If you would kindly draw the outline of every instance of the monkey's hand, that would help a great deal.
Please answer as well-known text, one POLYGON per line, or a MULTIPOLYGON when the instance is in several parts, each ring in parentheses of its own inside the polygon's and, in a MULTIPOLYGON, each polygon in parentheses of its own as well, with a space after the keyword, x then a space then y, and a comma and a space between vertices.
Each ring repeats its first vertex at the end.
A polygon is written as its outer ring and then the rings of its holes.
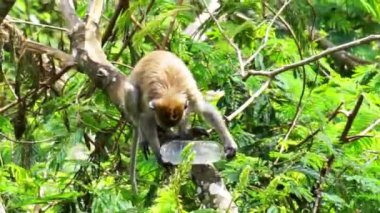
POLYGON ((148 141, 141 141, 140 146, 140 147, 142 150, 144 156, 147 161, 148 159, 148 157, 150 154, 149 144, 148 141))
POLYGON ((230 160, 236 156, 236 148, 232 147, 225 147, 225 151, 226 157, 229 161, 230 160))
POLYGON ((164 167, 164 169, 171 169, 174 165, 169 162, 162 161, 164 160, 162 158, 160 154, 159 156, 157 155, 156 154, 156 159, 159 165, 160 165, 164 167))
POLYGON ((233 140, 232 138, 232 140, 228 140, 223 144, 225 144, 224 147, 225 154, 227 159, 230 160, 236 156, 237 149, 237 145, 236 144, 233 140))

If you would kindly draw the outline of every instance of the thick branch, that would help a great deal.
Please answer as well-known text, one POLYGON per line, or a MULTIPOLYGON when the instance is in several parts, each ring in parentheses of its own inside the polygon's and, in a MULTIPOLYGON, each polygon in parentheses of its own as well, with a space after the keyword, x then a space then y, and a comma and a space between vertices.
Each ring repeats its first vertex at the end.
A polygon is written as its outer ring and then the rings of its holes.
POLYGON ((213 165, 193 165, 191 172, 198 187, 199 192, 200 190, 199 196, 204 204, 208 207, 214 208, 220 210, 218 211, 224 212, 237 213, 238 209, 232 198, 231 193, 227 189, 220 175, 213 165))
POLYGON ((193 23, 189 24, 183 32, 193 38, 193 40, 203 41, 207 38, 206 35, 205 35, 200 32, 201 30, 201 26, 210 18, 210 14, 213 14, 220 6, 220 2, 219 4, 218 0, 212 0, 208 2, 207 8, 198 15, 195 19, 193 23))
POLYGON ((34 41, 28 40, 26 40, 23 46, 23 49, 41 54, 46 54, 59 60, 63 62, 63 63, 72 62, 73 62, 74 58, 70 55, 58 49, 56 49, 52 47, 44 45, 34 41))
POLYGON ((99 26, 100 20, 102 14, 103 4, 103 0, 92 0, 94 1, 90 1, 89 6, 87 13, 87 24, 92 24, 97 26, 95 27, 99 26))
MULTIPOLYGON (((78 20, 74 26, 69 19, 68 25, 72 27, 71 39, 73 52, 72 53, 75 58, 75 62, 79 65, 79 69, 83 71, 94 83, 96 87, 106 91, 113 104, 117 106, 119 110, 123 113, 124 109, 124 95, 115 95, 123 92, 125 88, 133 87, 128 81, 126 76, 109 62, 101 46, 101 38, 98 33, 99 32, 98 28, 102 9, 103 1, 101 0, 92 0, 87 15, 87 23, 84 23, 77 18, 79 17, 72 17, 72 20, 78 20), (106 89, 112 85, 118 88, 113 90, 106 89)), ((66 0, 61 0, 61 7, 62 13, 66 14, 66 18, 70 14, 75 14, 74 8, 70 6, 66 0)))
POLYGON ((60 5, 61 11, 68 25, 68 28, 72 28, 77 24, 82 22, 77 16, 75 12, 73 0, 61 0, 60 3, 60 5))

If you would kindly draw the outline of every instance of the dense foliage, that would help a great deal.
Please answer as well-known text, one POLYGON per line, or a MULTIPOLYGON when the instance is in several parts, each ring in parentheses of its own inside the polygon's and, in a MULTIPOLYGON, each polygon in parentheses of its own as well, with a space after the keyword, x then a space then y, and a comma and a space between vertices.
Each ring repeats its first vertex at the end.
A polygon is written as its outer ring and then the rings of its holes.
MULTIPOLYGON (((327 49, 380 32, 380 3, 375 0, 348 1, 344 0, 285 1, 221 1, 218 9, 191 34, 187 27, 198 20, 201 13, 208 14, 203 1, 136 0, 119 4, 113 0, 107 0, 100 27, 105 51, 110 61, 127 75, 143 54, 158 48, 165 48, 175 53, 184 60, 193 73, 202 91, 221 90, 220 95, 210 97, 229 122, 229 128, 239 146, 239 153, 233 161, 225 160, 215 163, 241 212, 380 212, 380 66, 380 41, 365 42, 271 75, 261 74, 257 71, 272 71, 320 53, 327 49), (121 12, 109 34, 106 34, 118 6, 121 12), (241 113, 235 113, 247 100, 251 101, 241 113)), ((75 69, 70 70, 62 76, 60 87, 45 84, 50 75, 47 71, 60 66, 53 58, 35 52, 19 51, 0 41, 0 113, 0 212, 3 207, 8 212, 68 212, 73 211, 96 212, 170 212, 175 209, 181 212, 202 211, 194 184, 188 176, 189 165, 185 163, 169 177, 151 155, 147 161, 140 152, 137 163, 139 191, 138 197, 132 196, 128 170, 130 157, 131 135, 130 126, 121 120, 120 113, 101 90, 97 90, 86 75, 75 69)), ((10 12, 7 21, 28 39, 70 53, 70 43, 60 11, 54 1, 17 1, 10 12)), ((85 18, 88 1, 76 1, 77 15, 85 18)), ((195 117, 194 124, 205 126, 203 122, 195 117)), ((214 132, 211 139, 220 140, 214 132)))

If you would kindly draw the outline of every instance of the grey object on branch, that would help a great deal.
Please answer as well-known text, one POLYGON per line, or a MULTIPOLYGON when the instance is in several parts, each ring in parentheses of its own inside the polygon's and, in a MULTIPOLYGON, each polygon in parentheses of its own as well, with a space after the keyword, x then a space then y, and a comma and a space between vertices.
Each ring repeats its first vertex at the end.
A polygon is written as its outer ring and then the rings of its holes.
POLYGON ((208 164, 216 162, 222 159, 224 155, 223 147, 220 144, 213 141, 205 141, 183 140, 173 140, 168 142, 161 146, 160 151, 163 161, 168 162, 174 165, 179 165, 182 161, 181 152, 187 145, 191 143, 193 145, 192 149, 194 152, 194 158, 192 162, 193 165, 204 164, 208 164))
POLYGON ((226 187, 224 182, 217 169, 211 164, 222 159, 224 155, 223 147, 218 143, 214 141, 196 140, 179 140, 175 139, 167 141, 162 145, 160 151, 164 161, 177 165, 181 162, 181 152, 188 143, 194 143, 192 148, 195 152, 195 155, 192 164, 191 174, 197 186, 197 194, 202 203, 207 207, 217 209, 218 212, 238 213, 238 209, 233 199, 233 197, 226 187))

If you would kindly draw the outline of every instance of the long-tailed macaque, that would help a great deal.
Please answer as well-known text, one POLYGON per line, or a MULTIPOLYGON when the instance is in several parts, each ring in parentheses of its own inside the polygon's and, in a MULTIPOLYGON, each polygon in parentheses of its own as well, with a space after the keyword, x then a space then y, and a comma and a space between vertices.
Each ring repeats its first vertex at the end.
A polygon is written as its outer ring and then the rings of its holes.
POLYGON ((141 137, 142 135, 139 131, 138 125, 139 105, 140 93, 138 87, 137 87, 130 83, 129 79, 124 75, 118 72, 109 72, 103 69, 99 69, 96 74, 96 77, 94 78, 95 84, 100 85, 104 88, 111 100, 118 108, 122 113, 124 118, 131 122, 134 127, 133 131, 132 144, 130 156, 130 175, 132 190, 137 195, 136 169, 136 165, 137 145, 139 141, 142 141, 141 137))
POLYGON ((158 161, 163 164, 160 152, 160 143, 157 131, 157 126, 167 130, 172 127, 179 126, 179 134, 185 134, 187 130, 186 121, 187 114, 191 112, 195 112, 201 115, 214 128, 221 138, 224 143, 226 157, 229 159, 235 157, 237 146, 233 138, 228 130, 222 117, 216 108, 206 102, 198 88, 195 80, 192 74, 182 60, 172 53, 165 51, 153 51, 142 58, 131 72, 129 80, 137 88, 139 88, 140 96, 139 101, 138 127, 143 140, 147 140, 158 161))

